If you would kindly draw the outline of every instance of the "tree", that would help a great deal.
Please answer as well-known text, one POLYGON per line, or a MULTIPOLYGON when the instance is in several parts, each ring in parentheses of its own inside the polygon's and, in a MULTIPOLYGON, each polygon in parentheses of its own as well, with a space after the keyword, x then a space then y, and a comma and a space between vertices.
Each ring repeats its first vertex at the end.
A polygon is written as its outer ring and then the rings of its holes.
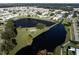
POLYGON ((75 44, 79 44, 79 41, 70 40, 70 42, 75 44))
POLYGON ((71 7, 61 7, 62 10, 67 11, 73 11, 73 8, 71 7))
POLYGON ((51 13, 50 16, 53 16, 54 14, 55 13, 51 13))
POLYGON ((37 30, 38 29, 43 29, 47 26, 45 24, 39 23, 36 25, 37 30))
POLYGON ((32 16, 28 14, 27 17, 31 17, 32 16))
POLYGON ((10 19, 9 19, 5 25, 6 30, 7 29, 9 29, 13 30, 14 28, 14 22, 13 24, 14 21, 10 19))
POLYGON ((13 14, 16 14, 18 12, 13 12, 13 14))
POLYGON ((78 16, 77 15, 74 11, 73 17, 72 15, 73 18, 78 16))
POLYGON ((69 13, 65 13, 64 16, 65 18, 68 17, 69 13))
POLYGON ((10 40, 15 37, 16 37, 16 34, 11 30, 7 30, 1 33, 1 38, 9 41, 10 40))
POLYGON ((6 54, 8 54, 10 50, 12 50, 15 46, 17 44, 16 41, 15 37, 16 37, 15 33, 13 31, 9 30, 8 32, 8 30, 1 33, 1 38, 5 41, 2 45, 2 47, 1 47, 3 51, 5 51, 6 54))
POLYGON ((64 25, 67 26, 71 26, 72 25, 72 21, 64 21, 64 25))
POLYGON ((14 32, 17 36, 17 31, 15 27, 14 26, 14 21, 10 19, 9 19, 5 25, 5 30, 10 30, 14 31, 14 32))
POLYGON ((1 37, 4 41, 2 45, 1 46, 2 52, 3 50, 6 54, 10 53, 8 52, 13 49, 17 43, 16 42, 16 38, 15 40, 16 35, 14 25, 13 20, 8 20, 6 24, 5 25, 5 32, 4 30, 1 34, 1 37))
POLYGON ((13 49, 15 46, 12 42, 11 44, 12 41, 8 40, 10 41, 5 40, 1 45, 1 51, 4 51, 6 53, 4 54, 9 54, 9 51, 13 49))
POLYGON ((68 56, 68 52, 70 51, 67 51, 71 48, 70 47, 69 45, 66 49, 66 53, 68 56))
POLYGON ((43 14, 41 12, 37 11, 37 14, 39 15, 43 14))

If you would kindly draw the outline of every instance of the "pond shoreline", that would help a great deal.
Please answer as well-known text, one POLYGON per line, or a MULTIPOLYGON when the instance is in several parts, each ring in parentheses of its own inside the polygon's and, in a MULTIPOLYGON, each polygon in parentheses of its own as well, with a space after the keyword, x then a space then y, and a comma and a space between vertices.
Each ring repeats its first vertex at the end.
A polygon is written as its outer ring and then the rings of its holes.
POLYGON ((14 19, 14 23, 15 27, 21 27, 19 26, 24 27, 34 27, 39 23, 45 24, 46 26, 50 26, 54 24, 55 24, 55 22, 47 21, 48 20, 43 20, 31 18, 19 18, 15 20, 14 19))

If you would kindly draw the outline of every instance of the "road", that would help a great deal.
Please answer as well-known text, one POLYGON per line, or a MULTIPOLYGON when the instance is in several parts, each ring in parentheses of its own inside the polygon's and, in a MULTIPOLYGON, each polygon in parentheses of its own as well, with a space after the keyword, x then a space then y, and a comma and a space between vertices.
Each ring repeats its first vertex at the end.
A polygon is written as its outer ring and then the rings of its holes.
POLYGON ((61 48, 61 55, 63 55, 63 48, 61 48))
POLYGON ((77 26, 74 20, 73 22, 74 34, 75 41, 79 41, 78 36, 77 30, 77 26))
MULTIPOLYGON (((77 25, 74 20, 73 22, 74 34, 75 41, 79 41, 77 29, 77 25)), ((79 55, 79 49, 76 48, 76 55, 79 55)))

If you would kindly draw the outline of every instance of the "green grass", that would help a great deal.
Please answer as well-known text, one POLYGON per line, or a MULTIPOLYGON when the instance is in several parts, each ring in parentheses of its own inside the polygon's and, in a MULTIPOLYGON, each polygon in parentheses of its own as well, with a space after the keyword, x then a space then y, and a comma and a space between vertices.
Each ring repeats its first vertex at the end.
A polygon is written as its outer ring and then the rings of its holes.
POLYGON ((4 30, 2 29, 4 28, 0 27, 0 33, 4 30))
POLYGON ((22 16, 18 16, 15 18, 31 18, 40 19, 38 17, 34 17, 22 16))
POLYGON ((60 55, 61 51, 61 47, 59 46, 55 48, 57 49, 54 50, 54 55, 60 55))
POLYGON ((34 32, 26 31, 26 29, 30 30, 28 29, 33 29, 34 27, 30 28, 17 28, 17 30, 18 34, 16 38, 17 44, 15 48, 11 51, 10 52, 9 54, 12 55, 14 55, 17 51, 26 46, 31 44, 34 37, 35 37, 41 33, 45 31, 45 29, 39 30, 41 29, 36 29, 38 30, 34 32), (29 34, 32 36, 31 38, 29 35, 29 34))
POLYGON ((18 16, 15 18, 27 18, 27 16, 18 16))
MULTIPOLYGON (((65 43, 69 42, 69 40, 72 40, 72 33, 71 26, 65 26, 67 33, 65 43)), ((66 52, 67 47, 71 44, 70 43, 68 44, 65 46, 64 45, 63 51, 63 55, 66 55, 67 50, 66 52)), ((71 53, 70 54, 71 56, 71 53)))
POLYGON ((70 29, 71 28, 67 27, 66 28, 67 33, 65 43, 69 41, 70 39, 70 29))

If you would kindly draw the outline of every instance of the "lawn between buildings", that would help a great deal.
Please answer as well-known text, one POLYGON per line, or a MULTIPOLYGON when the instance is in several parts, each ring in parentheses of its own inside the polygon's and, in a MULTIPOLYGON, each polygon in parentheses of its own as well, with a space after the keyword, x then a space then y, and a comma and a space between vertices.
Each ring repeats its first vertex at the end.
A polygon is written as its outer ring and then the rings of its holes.
POLYGON ((15 48, 11 51, 10 51, 9 55, 13 55, 22 48, 28 45, 31 45, 32 42, 34 37, 35 37, 45 31, 47 28, 41 29, 42 30, 35 28, 37 27, 32 27, 30 28, 17 28, 17 31, 18 33, 16 37, 17 44, 15 48), (32 29, 36 29, 35 31, 31 31, 29 30, 34 30, 32 29))

